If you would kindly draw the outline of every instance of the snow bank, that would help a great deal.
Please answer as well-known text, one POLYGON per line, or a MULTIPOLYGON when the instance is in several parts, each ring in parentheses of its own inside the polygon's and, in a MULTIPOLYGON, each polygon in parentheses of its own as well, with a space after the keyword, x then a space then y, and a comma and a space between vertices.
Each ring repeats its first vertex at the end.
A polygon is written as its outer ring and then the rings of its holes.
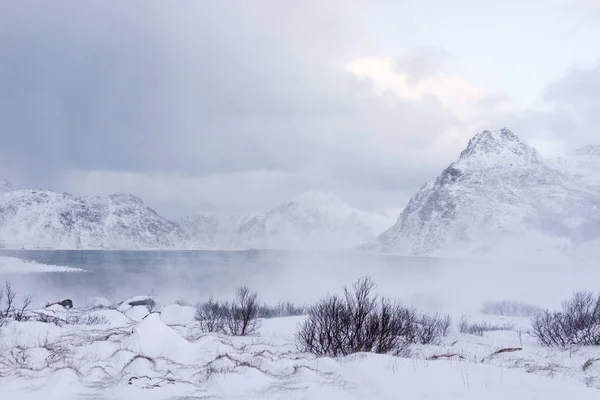
POLYGON ((600 358, 600 348, 547 349, 522 332, 529 328, 527 318, 469 315, 469 321, 483 320, 495 323, 512 322, 514 330, 486 333, 482 336, 463 335, 455 331, 439 346, 413 346, 409 358, 361 353, 337 359, 321 358, 297 352, 293 341, 295 329, 304 316, 264 320, 259 335, 252 337, 230 337, 214 334, 200 334, 192 315, 193 308, 171 305, 158 312, 149 313, 138 322, 138 316, 127 317, 137 306, 123 311, 94 308, 63 310, 64 316, 80 316, 79 320, 86 320, 85 316, 102 315, 111 323, 91 326, 67 324, 60 326, 38 322, 13 322, 0 329, 0 399, 16 398, 25 400, 87 398, 142 398, 151 400, 184 398, 289 399, 390 399, 533 400, 596 399, 600 397, 600 362, 588 361, 600 358), (497 352, 510 346, 515 351, 497 352))
POLYGON ((33 262, 27 262, 16 258, 0 256, 0 275, 7 274, 23 274, 32 273, 55 272, 87 272, 82 269, 64 266, 51 265, 41 264, 33 262))
POLYGON ((177 304, 173 304, 163 308, 161 311, 160 316, 161 320, 167 325, 186 325, 194 322, 195 320, 196 308, 189 306, 181 306, 177 304))

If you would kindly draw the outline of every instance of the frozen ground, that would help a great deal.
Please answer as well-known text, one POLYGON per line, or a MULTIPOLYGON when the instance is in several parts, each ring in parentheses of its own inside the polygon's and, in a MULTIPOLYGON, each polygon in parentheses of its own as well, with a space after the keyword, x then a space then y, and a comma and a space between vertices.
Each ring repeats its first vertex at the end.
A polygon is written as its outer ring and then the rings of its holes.
MULTIPOLYGON (((57 306, 31 312, 50 322, 11 322, 0 329, 0 399, 36 400, 41 399, 215 399, 226 398, 249 399, 472 399, 583 400, 600 398, 600 348, 547 349, 539 345, 526 333, 530 323, 527 318, 468 315, 469 321, 489 321, 496 324, 513 324, 512 330, 486 333, 482 336, 459 334, 456 326, 461 315, 455 316, 453 331, 440 346, 414 346, 406 358, 367 354, 358 354, 341 359, 321 358, 297 352, 293 342, 295 329, 303 317, 293 317, 264 320, 259 335, 244 338, 200 333, 194 319, 194 308, 180 305, 158 306, 151 314, 145 306, 129 307, 124 304, 114 309, 99 306, 67 310, 57 306), (515 350, 495 353, 503 349, 515 350)), ((93 304, 106 304, 100 299, 94 299, 93 304)))

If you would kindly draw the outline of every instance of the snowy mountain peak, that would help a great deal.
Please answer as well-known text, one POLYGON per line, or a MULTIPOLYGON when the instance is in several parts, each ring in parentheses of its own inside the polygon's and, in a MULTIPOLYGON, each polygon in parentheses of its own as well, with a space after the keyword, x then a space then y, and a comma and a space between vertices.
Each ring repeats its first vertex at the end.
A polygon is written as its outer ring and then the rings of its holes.
MULTIPOLYGON (((510 240, 520 234, 541 235, 559 232, 572 232, 574 237, 593 230, 580 222, 596 218, 600 196, 600 183, 593 180, 596 157, 580 156, 556 160, 546 160, 539 156, 536 150, 524 143, 507 128, 492 132, 486 130, 473 137, 459 159, 443 171, 437 179, 426 184, 411 199, 394 226, 379 236, 374 245, 368 245, 364 248, 410 255, 428 255, 494 246, 501 240, 510 240)), ((596 148, 588 147, 585 154, 593 153, 596 148)))
POLYGON ((0 193, 6 192, 10 191, 14 189, 11 183, 6 179, 2 176, 0 174, 0 193))
POLYGON ((518 160, 527 163, 540 163, 540 157, 535 149, 525 143, 516 135, 510 130, 506 128, 492 131, 486 130, 477 134, 470 140, 466 149, 461 152, 459 160, 468 161, 477 159, 484 160, 488 164, 501 164, 518 160))
POLYGON ((600 158, 600 145, 589 145, 575 151, 573 154, 576 155, 584 155, 599 156, 600 158))

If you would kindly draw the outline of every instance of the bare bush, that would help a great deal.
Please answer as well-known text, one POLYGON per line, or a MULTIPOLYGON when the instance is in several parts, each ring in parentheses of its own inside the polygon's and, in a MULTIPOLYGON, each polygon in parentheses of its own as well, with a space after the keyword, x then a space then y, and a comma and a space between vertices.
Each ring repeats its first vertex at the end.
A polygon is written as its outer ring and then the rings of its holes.
POLYGON ((509 331, 514 330, 514 325, 509 323, 502 325, 498 325, 487 322, 469 322, 465 316, 462 316, 459 325, 459 332, 461 333, 479 336, 483 336, 484 332, 505 331, 509 331))
POLYGON ((276 318, 294 316, 298 316, 305 315, 307 311, 307 307, 296 305, 291 302, 279 302, 273 306, 265 304, 261 305, 258 310, 258 317, 267 319, 270 318, 276 318))
POLYGON ((214 301, 212 298, 207 302, 197 306, 196 318, 199 322, 201 330, 205 332, 218 332, 236 336, 246 336, 255 333, 260 328, 258 296, 247 287, 243 286, 236 290, 236 297, 231 303, 214 301))
POLYGON ((488 301, 484 303, 481 312, 484 314, 517 317, 531 317, 536 315, 543 311, 541 307, 525 303, 506 300, 501 301, 488 301))
POLYGON ((408 345, 415 343, 433 343, 448 332, 451 322, 448 316, 422 314, 413 309, 403 307, 398 303, 386 298, 379 298, 374 294, 375 284, 370 278, 363 278, 355 282, 351 289, 345 287, 343 296, 333 295, 318 302, 308 309, 308 318, 300 327, 296 335, 298 347, 302 351, 325 356, 343 356, 359 352, 401 354, 408 345))
POLYGON ((235 336, 244 336, 255 333, 260 327, 260 323, 258 319, 258 308, 259 306, 257 293, 251 291, 247 286, 242 286, 236 290, 236 298, 232 303, 230 309, 230 317, 225 321, 226 333, 235 336))
POLYGON ((32 296, 26 296, 18 309, 16 306, 16 300, 17 294, 12 288, 11 284, 7 281, 2 289, 0 287, 0 327, 6 324, 9 320, 22 321, 28 320, 27 319, 25 311, 30 305, 32 301, 32 296))
POLYGON ((99 315, 70 315, 66 318, 65 323, 69 325, 85 325, 89 326, 96 325, 109 324, 110 322, 105 316, 99 315))
POLYGON ((452 321, 449 315, 444 315, 435 313, 437 314, 422 314, 418 316, 416 327, 416 343, 425 344, 438 344, 441 337, 446 337, 449 333, 452 325, 452 321))
POLYGON ((51 323, 57 326, 61 327, 66 323, 63 319, 50 315, 42 313, 39 313, 35 319, 36 321, 44 323, 51 323))
POLYGON ((195 317, 198 322, 199 320, 200 329, 204 332, 216 333, 225 331, 225 321, 229 318, 230 312, 230 305, 225 302, 221 303, 210 298, 207 303, 198 304, 195 317))
POLYGON ((570 345, 593 346, 600 345, 600 295, 597 296, 590 292, 576 292, 571 299, 564 302, 563 303, 561 312, 552 312, 547 310, 540 313, 532 318, 532 330, 531 334, 539 340, 543 345, 564 347, 570 345))

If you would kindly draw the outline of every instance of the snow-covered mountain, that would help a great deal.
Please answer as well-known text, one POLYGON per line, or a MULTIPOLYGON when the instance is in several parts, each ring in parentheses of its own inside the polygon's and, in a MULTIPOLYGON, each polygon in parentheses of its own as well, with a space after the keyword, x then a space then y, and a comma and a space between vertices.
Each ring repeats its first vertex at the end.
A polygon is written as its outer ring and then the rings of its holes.
POLYGON ((146 248, 167 248, 182 245, 187 238, 178 225, 160 216, 153 210, 145 205, 141 199, 132 195, 118 193, 105 197, 76 197, 66 193, 58 193, 48 190, 13 190, 0 194, 0 243, 9 248, 61 248, 72 249, 105 248, 133 249, 146 248))
POLYGON ((182 229, 202 245, 226 248, 274 248, 297 249, 322 249, 349 248, 374 239, 380 233, 393 224, 395 219, 383 214, 361 211, 349 206, 331 192, 309 191, 298 196, 288 202, 269 211, 242 216, 221 215, 208 213, 197 214, 179 221, 182 229))
POLYGON ((14 189, 11 183, 6 179, 2 176, 0 174, 0 193, 2 193, 10 191, 14 189))
POLYGON ((556 238, 567 238, 576 245, 600 237, 600 225, 594 222, 600 214, 600 192, 594 183, 592 172, 597 148, 588 147, 562 160, 546 160, 507 128, 495 131, 485 131, 475 135, 457 160, 444 170, 436 180, 425 184, 411 200, 400 216, 396 224, 363 248, 407 255, 434 255, 472 251, 482 251, 507 238, 532 236, 531 232, 552 238, 556 243, 556 238))
POLYGON ((581 185, 590 187, 600 191, 600 145, 588 145, 570 154, 551 161, 555 168, 559 169, 572 176, 581 185))

